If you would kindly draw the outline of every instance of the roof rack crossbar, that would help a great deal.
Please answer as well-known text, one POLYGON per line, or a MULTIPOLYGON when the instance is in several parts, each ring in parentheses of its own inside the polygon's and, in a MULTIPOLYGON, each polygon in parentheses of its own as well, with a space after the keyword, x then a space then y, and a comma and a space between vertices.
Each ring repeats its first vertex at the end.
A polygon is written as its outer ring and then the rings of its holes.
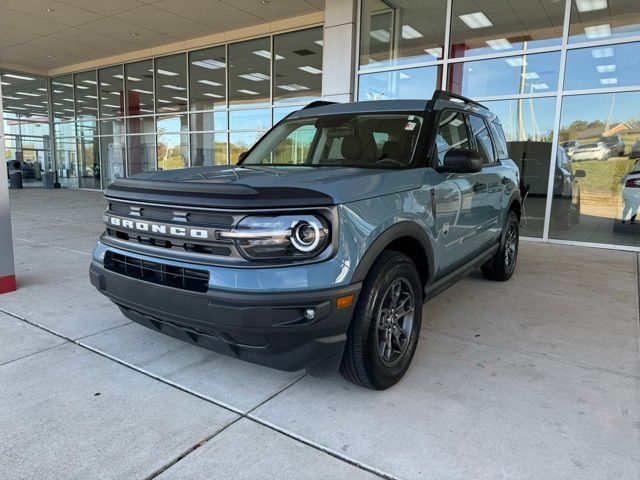
POLYGON ((452 101, 453 99, 469 104, 488 110, 488 108, 482 104, 478 102, 463 96, 448 91, 442 90, 436 90, 433 95, 432 100, 434 102, 438 100, 452 101))

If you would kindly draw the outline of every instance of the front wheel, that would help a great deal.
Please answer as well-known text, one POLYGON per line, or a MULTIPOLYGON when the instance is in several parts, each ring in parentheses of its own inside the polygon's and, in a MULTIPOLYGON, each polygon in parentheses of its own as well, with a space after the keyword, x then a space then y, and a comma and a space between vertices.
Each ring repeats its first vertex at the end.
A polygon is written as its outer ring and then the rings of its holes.
POLYGON ((519 222, 516 213, 511 209, 508 214, 502 234, 499 248, 495 255, 480 268, 485 278, 496 281, 505 281, 510 279, 515 270, 517 260, 519 244, 519 222))
POLYGON ((363 387, 380 390, 388 388, 398 382, 405 374, 413 357, 417 345, 421 323, 422 309, 422 285, 414 263, 404 254, 393 251, 385 251, 379 257, 366 277, 347 335, 347 341, 340 368, 341 374, 348 380, 363 387))

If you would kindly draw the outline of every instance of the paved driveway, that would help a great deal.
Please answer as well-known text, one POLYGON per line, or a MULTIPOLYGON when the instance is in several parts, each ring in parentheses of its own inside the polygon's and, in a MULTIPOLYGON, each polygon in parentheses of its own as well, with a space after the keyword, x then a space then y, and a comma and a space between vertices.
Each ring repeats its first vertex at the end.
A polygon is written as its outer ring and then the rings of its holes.
POLYGON ((101 230, 102 195, 93 192, 26 190, 11 193, 18 291, 0 297, 0 478, 76 478, 169 479, 186 478, 485 479, 640 479, 640 365, 638 327, 638 255, 631 253, 523 242, 518 270, 510 283, 491 283, 474 274, 426 305, 419 348, 406 378, 386 392, 370 392, 351 385, 327 368, 312 372, 284 373, 230 359, 132 324, 88 283, 88 268, 91 250, 101 230))

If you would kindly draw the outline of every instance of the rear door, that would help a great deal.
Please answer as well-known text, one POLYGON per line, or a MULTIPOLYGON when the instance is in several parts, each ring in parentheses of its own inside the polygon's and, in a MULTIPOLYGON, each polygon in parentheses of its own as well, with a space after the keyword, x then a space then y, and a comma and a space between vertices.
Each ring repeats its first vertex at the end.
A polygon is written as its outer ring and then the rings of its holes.
POLYGON ((503 181, 502 167, 498 159, 497 151, 492 139, 488 124, 485 118, 475 115, 469 115, 469 121, 472 133, 474 148, 480 155, 483 161, 483 169, 476 177, 476 188, 483 192, 482 199, 484 206, 485 218, 482 224, 478 225, 482 245, 492 243, 501 229, 500 220, 505 188, 503 181))
MULTIPOLYGON (((435 170, 432 181, 435 210, 435 222, 437 241, 437 269, 441 274, 453 268, 478 251, 483 242, 480 236, 479 226, 486 224, 486 189, 479 186, 481 174, 475 173, 439 173, 435 170)), ((443 110, 439 116, 434 153, 435 166, 442 165, 447 152, 454 149, 467 149, 474 148, 467 115, 462 112, 453 110, 443 110)))

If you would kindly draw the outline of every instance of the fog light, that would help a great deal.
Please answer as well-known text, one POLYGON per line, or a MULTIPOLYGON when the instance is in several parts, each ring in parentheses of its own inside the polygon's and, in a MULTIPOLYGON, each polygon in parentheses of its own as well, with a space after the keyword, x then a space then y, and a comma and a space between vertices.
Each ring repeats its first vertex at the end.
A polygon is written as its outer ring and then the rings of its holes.
POLYGON ((304 310, 304 317, 306 320, 311 321, 315 319, 316 315, 315 310, 312 308, 308 308, 304 310))

